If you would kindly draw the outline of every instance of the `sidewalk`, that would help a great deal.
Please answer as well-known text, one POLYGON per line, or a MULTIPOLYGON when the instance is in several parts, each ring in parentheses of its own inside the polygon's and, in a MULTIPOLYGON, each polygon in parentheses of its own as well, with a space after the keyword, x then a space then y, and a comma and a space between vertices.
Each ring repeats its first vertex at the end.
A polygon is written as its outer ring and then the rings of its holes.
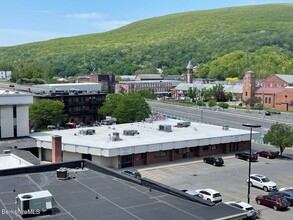
MULTIPOLYGON (((171 167, 188 165, 191 164, 199 163, 203 162, 203 158, 205 157, 190 157, 192 158, 188 158, 172 161, 170 161, 159 163, 147 165, 138 166, 134 167, 136 169, 140 171, 146 171, 156 169, 171 167)), ((228 154, 222 154, 214 155, 212 156, 218 157, 222 157, 224 160, 227 159, 235 158, 235 152, 228 154)))

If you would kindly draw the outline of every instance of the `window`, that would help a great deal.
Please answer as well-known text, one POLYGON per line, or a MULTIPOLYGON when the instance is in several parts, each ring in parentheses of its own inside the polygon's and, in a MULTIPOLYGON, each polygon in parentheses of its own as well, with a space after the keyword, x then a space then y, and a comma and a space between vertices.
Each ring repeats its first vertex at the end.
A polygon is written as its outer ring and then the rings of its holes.
POLYGON ((143 154, 137 154, 137 158, 136 156, 137 160, 142 160, 143 158, 143 154))
POLYGON ((271 102, 271 97, 269 97, 269 105, 271 102))
POLYGON ((209 150, 210 151, 218 149, 217 148, 217 146, 215 145, 211 145, 207 146, 203 146, 202 149, 208 151, 209 150))
POLYGON ((167 155, 167 151, 156 151, 158 152, 154 152, 154 156, 155 158, 162 157, 166 157, 167 155))
POLYGON ((268 103, 267 97, 265 97, 265 103, 268 103))
POLYGON ((182 149, 176 149, 176 153, 179 154, 183 153, 182 152, 182 149))
POLYGON ((17 116, 17 112, 16 105, 13 105, 13 118, 16 118, 17 116))
POLYGON ((202 149, 205 150, 209 150, 209 146, 203 146, 202 149))

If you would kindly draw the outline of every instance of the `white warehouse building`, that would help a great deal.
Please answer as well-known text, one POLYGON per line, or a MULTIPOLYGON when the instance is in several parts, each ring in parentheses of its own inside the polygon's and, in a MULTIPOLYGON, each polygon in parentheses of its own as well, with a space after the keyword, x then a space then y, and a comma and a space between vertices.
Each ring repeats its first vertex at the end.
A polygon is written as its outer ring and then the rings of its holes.
POLYGON ((0 91, 0 139, 7 138, 11 138, 24 137, 29 135, 29 105, 33 103, 33 96, 29 94, 21 94, 17 92, 5 91, 0 91))
MULTIPOLYGON (((66 130, 60 130, 36 133, 31 134, 31 137, 35 139, 39 150, 39 159, 56 162, 84 159, 88 159, 100 165, 116 168, 150 164, 176 160, 191 157, 200 157, 217 154, 222 154, 245 150, 249 149, 250 143, 250 132, 246 130, 230 128, 226 126, 217 126, 199 123, 188 122, 184 122, 172 119, 166 119, 152 122, 141 122, 125 124, 110 125, 103 125, 96 127, 79 128, 66 130)), ((255 135, 260 133, 254 132, 255 135)))

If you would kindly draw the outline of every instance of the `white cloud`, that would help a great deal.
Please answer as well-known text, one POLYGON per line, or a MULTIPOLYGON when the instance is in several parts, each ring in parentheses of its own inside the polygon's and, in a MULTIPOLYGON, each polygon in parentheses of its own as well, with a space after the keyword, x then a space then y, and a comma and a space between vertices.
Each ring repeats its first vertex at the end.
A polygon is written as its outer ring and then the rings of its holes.
POLYGON ((73 14, 69 14, 66 16, 70 18, 83 19, 101 19, 106 17, 108 15, 106 15, 99 13, 94 12, 90 13, 85 13, 73 14))
POLYGON ((71 35, 66 34, 62 33, 46 32, 30 30, 18 29, 0 29, 0 46, 10 46, 28 43, 40 41, 45 41, 51 39, 63 37, 68 37, 73 35, 71 35))

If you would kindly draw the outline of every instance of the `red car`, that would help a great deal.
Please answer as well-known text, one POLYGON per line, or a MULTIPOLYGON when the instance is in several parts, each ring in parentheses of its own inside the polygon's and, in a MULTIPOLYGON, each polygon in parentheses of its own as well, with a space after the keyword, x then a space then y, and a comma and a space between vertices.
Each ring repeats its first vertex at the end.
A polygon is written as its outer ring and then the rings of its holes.
POLYGON ((257 152, 258 155, 262 157, 264 157, 270 159, 276 158, 279 154, 279 153, 277 150, 276 152, 270 151, 261 151, 257 152))
POLYGON ((271 207, 275 210, 283 209, 287 209, 290 204, 287 199, 281 196, 277 195, 272 195, 268 194, 270 195, 258 195, 255 200, 258 204, 267 206, 271 207))

